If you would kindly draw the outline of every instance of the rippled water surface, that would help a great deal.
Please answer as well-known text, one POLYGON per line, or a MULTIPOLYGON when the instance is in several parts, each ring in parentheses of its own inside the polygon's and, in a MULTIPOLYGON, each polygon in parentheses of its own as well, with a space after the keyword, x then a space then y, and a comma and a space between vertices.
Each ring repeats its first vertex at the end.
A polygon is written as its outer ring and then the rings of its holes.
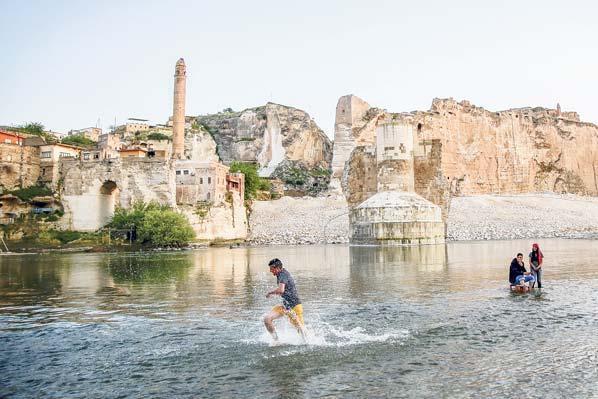
POLYGON ((211 249, 189 252, 153 254, 85 254, 0 256, 0 397, 30 398, 35 397, 132 397, 481 397, 598 397, 598 241, 548 240, 540 242, 545 254, 544 289, 531 295, 510 294, 507 283, 509 260, 519 251, 528 253, 531 241, 461 243, 417 248, 387 248, 336 246, 211 249), (309 337, 306 346, 284 319, 277 324, 284 345, 272 347, 261 322, 261 316, 280 301, 264 297, 276 284, 265 265, 271 257, 280 257, 295 278, 302 300, 309 337))

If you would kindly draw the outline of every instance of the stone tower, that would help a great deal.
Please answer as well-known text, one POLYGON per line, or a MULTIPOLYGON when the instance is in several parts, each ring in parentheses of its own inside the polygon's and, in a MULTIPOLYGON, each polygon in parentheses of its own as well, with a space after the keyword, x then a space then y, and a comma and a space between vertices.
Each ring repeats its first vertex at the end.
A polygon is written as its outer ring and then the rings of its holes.
POLYGON ((184 159, 185 115, 186 80, 186 66, 183 58, 180 58, 176 64, 175 71, 173 109, 173 144, 172 159, 184 159))

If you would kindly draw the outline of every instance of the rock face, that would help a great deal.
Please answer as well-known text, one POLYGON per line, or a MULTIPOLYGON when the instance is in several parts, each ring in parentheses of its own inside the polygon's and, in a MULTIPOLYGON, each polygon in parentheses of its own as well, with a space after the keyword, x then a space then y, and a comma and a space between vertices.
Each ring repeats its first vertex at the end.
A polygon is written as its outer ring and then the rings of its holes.
MULTIPOLYGON (((491 112, 463 101, 459 103, 451 99, 435 99, 430 110, 407 113, 387 113, 382 116, 377 108, 369 113, 375 115, 376 123, 382 118, 413 126, 414 133, 414 157, 415 191, 427 199, 442 206, 447 203, 450 195, 500 194, 548 191, 598 196, 598 126, 580 121, 576 113, 542 108, 525 108, 496 112, 491 112)), ((341 104, 361 104, 355 117, 342 119, 347 126, 338 124, 334 135, 345 141, 343 153, 334 153, 333 176, 338 175, 341 162, 346 156, 341 182, 350 206, 354 206, 377 192, 373 181, 379 178, 373 167, 375 160, 374 140, 369 139, 371 128, 364 129, 364 117, 369 111, 352 95, 350 99, 342 97, 337 108, 337 122, 341 104), (342 132, 349 129, 359 135, 350 136, 342 132), (353 149, 347 157, 346 153, 352 145, 353 149)), ((442 210, 446 218, 446 205, 442 210)))
POLYGON ((196 234, 196 239, 206 241, 212 242, 236 240, 244 240, 247 236, 248 224, 245 206, 238 196, 231 196, 231 201, 214 204, 199 211, 197 207, 187 206, 182 205, 178 207, 184 215, 188 218, 196 234))
POLYGON ((497 112, 491 112, 463 101, 459 103, 451 99, 435 99, 429 112, 413 113, 413 122, 417 127, 419 140, 438 139, 442 142, 442 170, 456 194, 468 195, 490 193, 516 193, 546 191, 591 195, 598 196, 598 126, 580 121, 576 113, 568 112, 562 114, 559 110, 540 108, 523 108, 497 112))
POLYGON ((332 143, 306 112, 294 108, 276 104, 269 103, 264 106, 248 109, 241 112, 225 112, 197 117, 197 123, 208 131, 216 142, 218 155, 226 165, 234 161, 259 163, 260 175, 277 177, 284 181, 287 189, 309 192, 306 179, 296 179, 296 170, 300 170, 308 175, 322 175, 329 170, 332 157, 332 143))

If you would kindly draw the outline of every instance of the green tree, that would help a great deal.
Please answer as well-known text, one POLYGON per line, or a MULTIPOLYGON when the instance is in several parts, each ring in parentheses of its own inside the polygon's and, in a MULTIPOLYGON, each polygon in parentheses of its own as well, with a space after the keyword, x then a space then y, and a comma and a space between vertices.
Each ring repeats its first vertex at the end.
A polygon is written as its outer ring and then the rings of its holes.
POLYGON ((18 132, 41 137, 47 142, 57 141, 54 136, 47 133, 43 130, 45 129, 43 124, 36 122, 29 122, 29 123, 22 125, 16 126, 12 129, 18 132))
POLYGON ((165 210, 156 209, 145 213, 141 224, 138 228, 138 239, 146 243, 157 246, 182 246, 190 242, 194 238, 195 234, 188 220, 181 214, 169 209, 165 210))
POLYGON ((76 134, 78 135, 73 135, 63 138, 61 142, 64 144, 85 147, 89 148, 90 147, 95 147, 97 143, 94 141, 86 137, 82 134, 76 134))
POLYGON ((152 132, 147 135, 147 139, 150 140, 159 140, 157 141, 164 140, 170 140, 170 137, 162 133, 158 132, 152 132))
POLYGON ((267 179, 261 178, 258 174, 258 169, 257 165, 235 161, 230 165, 230 173, 243 173, 245 177, 245 197, 249 199, 250 198, 254 198, 258 190, 270 190, 270 183, 267 179))

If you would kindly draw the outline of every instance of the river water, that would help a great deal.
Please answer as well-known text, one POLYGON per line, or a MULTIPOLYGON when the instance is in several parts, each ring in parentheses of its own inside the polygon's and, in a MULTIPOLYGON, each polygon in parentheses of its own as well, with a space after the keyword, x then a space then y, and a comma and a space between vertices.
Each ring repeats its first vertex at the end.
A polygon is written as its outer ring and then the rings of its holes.
POLYGON ((529 397, 533 398, 598 397, 598 241, 570 240, 540 240, 545 257, 544 287, 541 293, 522 295, 509 293, 507 282, 509 260, 520 250, 527 255, 531 241, 465 242, 415 248, 328 246, 218 248, 176 253, 25 255, 0 257, 0 397, 22 398, 45 397, 63 398, 228 397, 368 397, 529 397), (304 345, 285 319, 277 323, 283 346, 272 346, 261 322, 261 316, 281 299, 264 297, 275 285, 275 278, 268 273, 267 260, 278 256, 295 278, 303 303, 309 343, 304 345))

